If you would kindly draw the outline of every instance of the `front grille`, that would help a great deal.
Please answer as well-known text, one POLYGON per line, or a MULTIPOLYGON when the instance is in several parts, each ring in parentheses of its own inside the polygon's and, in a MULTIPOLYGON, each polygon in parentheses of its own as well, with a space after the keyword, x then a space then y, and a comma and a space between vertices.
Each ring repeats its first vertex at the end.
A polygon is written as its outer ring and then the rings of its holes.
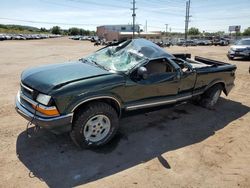
MULTIPOLYGON (((21 85, 20 90, 20 94, 19 94, 20 96, 19 101, 20 99, 20 104, 28 110, 29 112, 34 113, 35 113, 35 111, 33 107, 33 106, 37 104, 34 99, 35 97, 35 95, 36 91, 35 91, 29 87, 23 84, 23 83, 19 84, 21 85)), ((38 113, 37 111, 36 114, 40 115, 39 111, 38 113)))
POLYGON ((242 52, 246 50, 247 49, 241 48, 243 49, 236 49, 235 52, 242 52))
POLYGON ((37 92, 29 87, 25 85, 22 83, 21 84, 21 89, 20 89, 22 94, 29 98, 33 100, 37 97, 37 92))

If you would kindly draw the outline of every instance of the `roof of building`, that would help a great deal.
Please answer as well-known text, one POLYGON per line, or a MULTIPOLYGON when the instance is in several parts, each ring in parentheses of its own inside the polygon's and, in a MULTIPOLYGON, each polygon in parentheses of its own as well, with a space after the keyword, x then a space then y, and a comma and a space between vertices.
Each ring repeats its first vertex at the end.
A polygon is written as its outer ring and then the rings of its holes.
MULTIPOLYGON (((161 33, 151 32, 139 32, 141 33, 135 32, 135 35, 161 35, 161 33)), ((119 32, 120 35, 131 35, 134 33, 132 32, 119 32)))

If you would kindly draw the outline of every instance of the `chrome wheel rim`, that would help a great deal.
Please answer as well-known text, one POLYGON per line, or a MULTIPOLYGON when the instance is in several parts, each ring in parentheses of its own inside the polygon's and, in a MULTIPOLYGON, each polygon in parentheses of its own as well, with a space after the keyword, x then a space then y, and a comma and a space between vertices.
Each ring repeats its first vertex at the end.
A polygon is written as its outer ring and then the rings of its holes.
POLYGON ((217 90, 213 97, 212 102, 211 100, 212 105, 215 105, 217 102, 220 96, 221 92, 219 89, 218 92, 217 90))
POLYGON ((92 117, 91 117, 87 122, 84 127, 83 133, 84 133, 85 140, 88 141, 93 142, 97 142, 101 140, 107 136, 109 132, 111 127, 111 123, 109 118, 107 116, 103 115, 96 115, 92 117))

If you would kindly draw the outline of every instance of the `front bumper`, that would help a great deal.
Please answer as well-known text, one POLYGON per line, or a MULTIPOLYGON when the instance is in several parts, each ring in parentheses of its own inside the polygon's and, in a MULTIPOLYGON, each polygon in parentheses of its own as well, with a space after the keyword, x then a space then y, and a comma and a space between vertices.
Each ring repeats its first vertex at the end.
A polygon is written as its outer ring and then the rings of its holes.
POLYGON ((64 132, 68 132, 70 131, 72 126, 72 122, 73 114, 63 115, 55 117, 48 117, 48 118, 37 116, 37 114, 34 118, 34 114, 29 111, 21 104, 18 95, 16 98, 16 106, 15 108, 18 113, 27 120, 30 121, 33 119, 32 123, 48 130, 49 130, 54 133, 59 134, 64 132))
POLYGON ((230 50, 230 52, 229 50, 227 55, 229 56, 227 57, 250 57, 250 51, 245 51, 239 52, 230 50))

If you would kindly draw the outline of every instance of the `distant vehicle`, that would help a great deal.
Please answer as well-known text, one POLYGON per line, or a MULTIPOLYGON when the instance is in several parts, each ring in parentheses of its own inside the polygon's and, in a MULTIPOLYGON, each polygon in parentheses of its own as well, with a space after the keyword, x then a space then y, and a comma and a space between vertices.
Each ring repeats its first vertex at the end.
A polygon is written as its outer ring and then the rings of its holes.
POLYGON ((168 41, 163 44, 164 47, 168 47, 173 46, 173 43, 170 41, 168 41))
POLYGON ((95 42, 99 40, 100 39, 96 36, 93 36, 90 40, 91 42, 95 42))
POLYGON ((26 38, 21 34, 17 35, 15 35, 11 38, 14 40, 26 40, 26 38))
POLYGON ((183 46, 185 44, 185 40, 183 39, 179 39, 181 40, 177 41, 176 45, 179 46, 183 46))
POLYGON ((71 36, 70 39, 75 40, 79 40, 83 37, 79 35, 75 35, 77 36, 71 36))
POLYGON ((230 48, 227 55, 229 59, 233 60, 236 57, 250 58, 250 38, 245 38, 247 39, 242 39, 238 41, 233 45, 230 48))
POLYGON ((154 43, 161 47, 164 47, 164 45, 163 41, 159 41, 161 42, 156 42, 154 43))
POLYGON ((107 46, 88 56, 73 62, 50 65, 25 70, 21 75, 21 87, 16 99, 16 110, 21 116, 39 126, 56 133, 71 132, 71 138, 78 145, 82 147, 94 147, 101 146, 109 142, 113 138, 117 131, 119 126, 119 119, 124 115, 128 115, 133 111, 144 113, 147 110, 155 110, 155 108, 173 106, 184 103, 188 100, 195 100, 204 107, 210 109, 214 108, 222 92, 228 95, 234 84, 236 66, 213 60, 200 57, 196 57, 192 60, 186 57, 191 57, 191 54, 171 54, 150 41, 143 39, 133 39, 111 46, 107 46))
POLYGON ((78 40, 88 40, 88 36, 83 36, 78 40))
POLYGON ((61 37, 61 35, 43 34, 0 34, 0 40, 26 40, 41 39, 54 38, 61 37))
POLYGON ((215 39, 213 42, 213 43, 216 47, 217 45, 221 46, 225 46, 229 45, 229 40, 224 38, 219 38, 221 39, 215 39))
POLYGON ((5 35, 1 34, 0 35, 0 41, 6 40, 6 39, 5 35))
POLYGON ((188 41, 184 42, 184 46, 197 46, 196 42, 193 40, 186 40, 188 41))
POLYGON ((197 45, 204 46, 210 45, 213 43, 209 40, 197 40, 196 43, 197 45))
POLYGON ((97 40, 94 44, 94 46, 98 46, 101 45, 101 40, 97 40))
POLYGON ((185 40, 187 41, 183 40, 181 40, 177 42, 177 45, 180 46, 197 46, 196 42, 193 40, 185 40))

